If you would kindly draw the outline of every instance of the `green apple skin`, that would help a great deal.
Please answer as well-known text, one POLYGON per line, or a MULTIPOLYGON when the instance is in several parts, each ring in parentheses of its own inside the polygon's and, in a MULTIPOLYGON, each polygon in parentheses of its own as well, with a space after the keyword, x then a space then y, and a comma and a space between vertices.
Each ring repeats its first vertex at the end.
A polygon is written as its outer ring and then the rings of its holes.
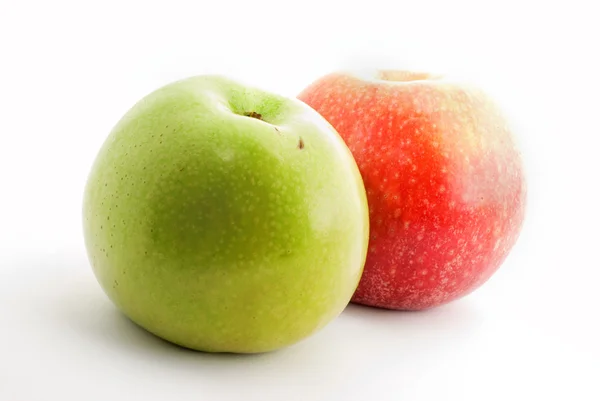
POLYGON ((300 101, 269 93, 223 76, 207 75, 180 80, 162 87, 139 101, 115 126, 96 156, 84 191, 83 210, 84 239, 93 272, 109 298, 131 320, 153 334, 184 347, 209 352, 253 353, 275 350, 300 341, 326 325, 344 310, 357 286, 364 266, 369 235, 368 210, 364 186, 354 159, 339 135, 318 113, 300 101))

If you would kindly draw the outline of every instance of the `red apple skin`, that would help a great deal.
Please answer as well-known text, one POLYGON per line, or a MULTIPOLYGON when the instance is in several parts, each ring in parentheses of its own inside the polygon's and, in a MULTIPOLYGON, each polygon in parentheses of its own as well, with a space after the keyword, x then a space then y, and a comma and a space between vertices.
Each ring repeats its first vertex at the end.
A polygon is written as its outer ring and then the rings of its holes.
POLYGON ((396 310, 423 310, 447 303, 462 297, 479 287, 494 274, 510 252, 520 234, 525 214, 527 189, 521 156, 506 120, 498 106, 480 89, 463 83, 406 71, 380 71, 371 79, 344 73, 335 73, 322 77, 301 92, 299 98, 322 114, 338 131, 355 157, 366 187, 370 213, 371 235, 364 273, 352 299, 355 303, 396 310))

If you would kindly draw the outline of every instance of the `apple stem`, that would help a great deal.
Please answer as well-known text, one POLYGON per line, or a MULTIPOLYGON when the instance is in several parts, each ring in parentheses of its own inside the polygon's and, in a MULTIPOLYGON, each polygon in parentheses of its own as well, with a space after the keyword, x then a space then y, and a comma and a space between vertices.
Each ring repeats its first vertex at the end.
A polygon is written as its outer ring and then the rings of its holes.
POLYGON ((248 112, 244 113, 245 116, 262 120, 262 115, 256 112, 252 111, 250 112, 248 112))

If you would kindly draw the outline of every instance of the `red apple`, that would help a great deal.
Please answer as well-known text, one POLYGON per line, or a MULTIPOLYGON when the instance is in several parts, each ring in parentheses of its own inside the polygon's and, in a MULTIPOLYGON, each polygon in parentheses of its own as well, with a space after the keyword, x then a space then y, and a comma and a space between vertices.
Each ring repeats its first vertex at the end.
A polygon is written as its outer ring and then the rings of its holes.
POLYGON ((299 98, 315 109, 333 125, 346 142, 357 162, 366 187, 370 212, 371 236, 364 274, 351 301, 356 303, 389 309, 420 310, 437 306, 465 296, 488 280, 503 262, 518 238, 524 218, 527 190, 521 156, 506 120, 498 106, 483 90, 462 82, 426 74, 403 71, 379 71, 371 76, 363 77, 346 73, 334 73, 321 78, 302 91, 299 98))

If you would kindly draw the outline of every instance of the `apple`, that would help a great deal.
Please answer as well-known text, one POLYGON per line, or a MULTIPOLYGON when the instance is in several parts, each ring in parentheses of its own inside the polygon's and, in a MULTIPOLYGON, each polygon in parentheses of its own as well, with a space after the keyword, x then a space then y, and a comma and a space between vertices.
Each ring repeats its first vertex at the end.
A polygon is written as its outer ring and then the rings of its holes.
POLYGON ((84 190, 83 223, 85 244, 95 277, 110 299, 130 319, 151 333, 180 346, 210 352, 254 353, 274 350, 300 341, 326 325, 344 310, 359 282, 367 252, 369 219, 364 186, 354 159, 338 133, 319 114, 299 100, 274 94, 221 75, 202 75, 173 82, 147 95, 127 112, 109 134, 94 161, 84 190))
POLYGON ((459 80, 413 71, 380 70, 369 74, 345 72, 336 72, 318 79, 302 91, 298 97, 316 110, 330 122, 343 138, 353 154, 361 172, 367 192, 370 217, 370 243, 364 272, 352 301, 359 304, 398 310, 421 310, 444 304, 462 297, 479 287, 490 278, 503 262, 517 241, 524 220, 527 189, 521 156, 506 118, 497 103, 478 86, 459 80))

